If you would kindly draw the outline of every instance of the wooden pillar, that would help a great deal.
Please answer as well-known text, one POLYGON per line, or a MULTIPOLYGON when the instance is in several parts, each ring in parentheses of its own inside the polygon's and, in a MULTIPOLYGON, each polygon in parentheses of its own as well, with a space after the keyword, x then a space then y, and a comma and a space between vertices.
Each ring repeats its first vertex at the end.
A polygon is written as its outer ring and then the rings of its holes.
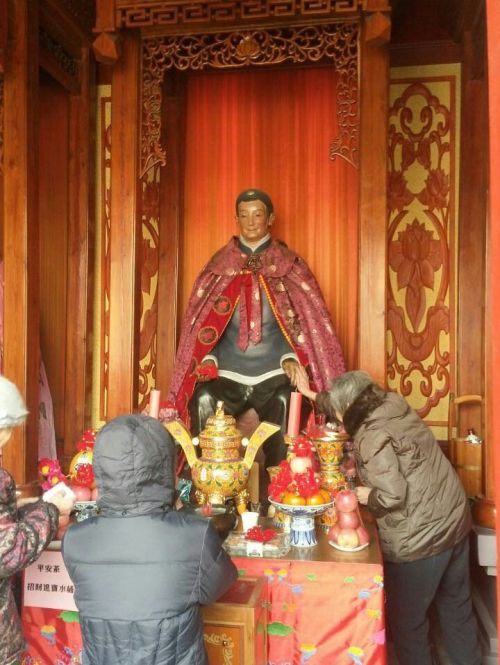
MULTIPOLYGON (((377 382, 385 386, 387 357, 386 348, 386 298, 387 276, 387 207, 386 202, 389 65, 388 42, 390 23, 386 15, 378 12, 363 17, 360 45, 361 76, 360 91, 360 200, 359 223, 359 323, 358 328, 359 368, 369 372, 377 382)), ((387 4, 379 1, 378 5, 387 4)))
POLYGON ((18 483, 24 483, 35 479, 37 474, 39 373, 40 360, 39 343, 39 302, 38 175, 37 153, 38 137, 36 113, 38 86, 38 0, 8 0, 8 47, 5 57, 4 82, 4 205, 4 353, 3 368, 5 376, 16 383, 24 397, 30 412, 25 427, 15 429, 13 437, 4 450, 4 465, 14 476, 18 483))
MULTIPOLYGON (((486 495, 494 499, 498 496, 500 473, 500 412, 498 408, 498 397, 500 393, 500 373, 498 369, 498 359, 500 355, 500 73, 498 65, 500 61, 500 41, 498 37, 500 29, 500 5, 497 0, 487 0, 487 22, 489 127, 489 161, 490 171, 489 194, 489 211, 487 235, 488 258, 487 273, 486 354, 487 435, 488 439, 486 467, 485 490, 486 495)), ((496 531, 500 534, 500 511, 496 511, 496 531)), ((497 557, 500 557, 500 540, 497 535, 497 557)), ((497 584, 497 591, 500 590, 500 575, 497 584)))
POLYGON ((139 123, 140 77, 140 39, 137 33, 128 33, 123 40, 123 54, 113 68, 112 87, 111 155, 111 220, 110 243, 110 313, 108 419, 133 411, 137 404, 138 390, 138 307, 140 300, 138 277, 140 270, 138 258, 138 240, 140 231, 138 161, 140 127, 139 123))
POLYGON ((63 450, 65 459, 73 457, 75 444, 90 421, 90 412, 85 411, 91 403, 92 371, 91 344, 87 334, 92 328, 93 306, 94 238, 93 193, 95 189, 94 176, 94 162, 89 137, 93 135, 92 130, 95 111, 95 101, 90 91, 95 88, 92 64, 88 47, 83 47, 80 62, 80 92, 70 97, 69 122, 69 138, 70 150, 68 170, 68 199, 69 203, 68 234, 68 278, 67 291, 69 295, 71 315, 68 319, 66 329, 66 358, 65 379, 66 393, 64 417, 65 421, 63 450))

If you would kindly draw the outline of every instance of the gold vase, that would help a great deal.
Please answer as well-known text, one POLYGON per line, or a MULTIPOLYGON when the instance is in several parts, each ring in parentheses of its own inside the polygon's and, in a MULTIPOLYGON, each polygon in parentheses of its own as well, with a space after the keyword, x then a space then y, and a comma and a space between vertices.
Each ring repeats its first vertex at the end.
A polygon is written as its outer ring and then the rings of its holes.
POLYGON ((315 435, 312 439, 318 458, 320 464, 321 486, 331 492, 346 484, 346 480, 344 475, 341 470, 341 466, 344 454, 344 444, 349 438, 347 434, 342 432, 331 431, 325 428, 321 431, 321 436, 315 435))
MULTIPOLYGON (((346 478, 341 470, 341 466, 344 455, 344 444, 349 438, 346 433, 333 430, 326 427, 317 428, 312 434, 311 439, 314 445, 320 465, 321 487, 327 490, 333 496, 336 490, 340 489, 346 485, 346 478)), ((316 525, 325 530, 329 530, 336 522, 336 512, 334 507, 316 518, 316 525)))

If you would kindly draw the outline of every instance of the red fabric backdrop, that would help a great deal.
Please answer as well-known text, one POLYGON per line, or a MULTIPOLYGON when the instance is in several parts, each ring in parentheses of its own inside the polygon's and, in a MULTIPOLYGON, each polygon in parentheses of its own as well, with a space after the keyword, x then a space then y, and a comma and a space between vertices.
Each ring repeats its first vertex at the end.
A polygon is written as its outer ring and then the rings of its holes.
POLYGON ((190 75, 187 84, 187 104, 185 180, 185 211, 180 254, 180 315, 184 311, 195 276, 210 256, 236 232, 234 201, 240 190, 251 187, 264 188, 272 197, 277 216, 272 235, 283 240, 306 259, 318 279, 342 345, 349 369, 355 367, 357 354, 356 343, 358 264, 358 171, 343 159, 329 160, 329 145, 338 134, 336 73, 331 67, 311 68, 200 74, 190 75))

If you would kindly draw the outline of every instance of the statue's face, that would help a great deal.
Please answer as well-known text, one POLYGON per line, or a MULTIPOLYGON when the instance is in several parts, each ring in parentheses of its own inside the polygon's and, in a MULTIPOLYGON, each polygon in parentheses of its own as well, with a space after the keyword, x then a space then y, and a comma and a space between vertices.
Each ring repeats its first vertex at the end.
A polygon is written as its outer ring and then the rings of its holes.
POLYGON ((241 235, 246 242, 250 244, 257 243, 268 234, 271 225, 274 220, 274 213, 268 214, 266 206, 263 202, 257 200, 255 201, 240 202, 238 206, 238 213, 236 219, 241 235))

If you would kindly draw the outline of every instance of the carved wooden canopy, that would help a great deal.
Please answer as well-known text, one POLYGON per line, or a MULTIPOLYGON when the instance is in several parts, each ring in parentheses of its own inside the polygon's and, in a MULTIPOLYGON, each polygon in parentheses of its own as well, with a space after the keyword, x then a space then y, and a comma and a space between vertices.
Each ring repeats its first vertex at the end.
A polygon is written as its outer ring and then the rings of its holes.
POLYGON ((236 68, 248 66, 276 65, 285 62, 293 64, 316 63, 326 60, 334 64, 339 76, 338 91, 338 110, 341 135, 332 141, 330 158, 340 156, 357 165, 357 94, 359 21, 364 16, 368 21, 365 31, 372 40, 387 38, 390 26, 388 0, 206 0, 174 2, 170 0, 101 0, 97 6, 95 52, 98 60, 112 65, 119 57, 119 35, 122 28, 140 30, 143 43, 143 137, 141 174, 142 178, 157 163, 164 164, 164 154, 159 144, 159 109, 161 97, 160 87, 165 70, 172 68, 180 70, 201 70, 207 68, 236 68))
POLYGON ((143 33, 154 34, 173 34, 214 31, 238 28, 269 27, 314 24, 350 19, 360 15, 363 8, 367 4, 366 0, 208 0, 174 2, 169 0, 110 0, 98 4, 105 5, 99 10, 97 28, 101 31, 110 31, 122 28, 140 28, 143 33))

